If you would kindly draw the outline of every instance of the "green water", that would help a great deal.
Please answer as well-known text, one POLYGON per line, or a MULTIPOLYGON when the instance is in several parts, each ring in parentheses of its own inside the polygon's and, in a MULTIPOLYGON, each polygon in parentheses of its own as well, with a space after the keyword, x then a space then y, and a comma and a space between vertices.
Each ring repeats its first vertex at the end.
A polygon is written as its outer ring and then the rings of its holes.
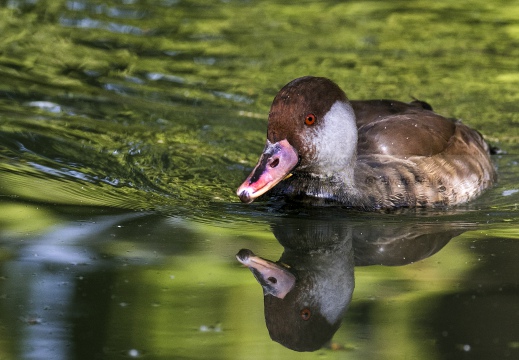
POLYGON ((0 1, 0 266, 0 359, 233 359, 298 358, 383 359, 462 359, 517 358, 519 351, 519 215, 519 1, 390 1, 304 1, 287 3, 279 1, 27 1, 0 1), (383 98, 427 100, 440 114, 459 118, 479 131, 504 153, 494 156, 500 182, 472 204, 444 211, 397 214, 362 214, 341 210, 287 209, 272 201, 243 206, 233 192, 251 169, 264 146, 268 108, 275 93, 291 79, 308 74, 330 77, 353 99, 383 98), (331 221, 345 232, 357 257, 394 243, 394 264, 355 267, 355 292, 331 345, 312 353, 300 354, 271 341, 264 322, 262 289, 234 256, 243 247, 269 259, 278 260, 284 250, 272 230, 308 227, 306 234, 328 226, 331 221), (427 245, 415 248, 414 238, 427 245))

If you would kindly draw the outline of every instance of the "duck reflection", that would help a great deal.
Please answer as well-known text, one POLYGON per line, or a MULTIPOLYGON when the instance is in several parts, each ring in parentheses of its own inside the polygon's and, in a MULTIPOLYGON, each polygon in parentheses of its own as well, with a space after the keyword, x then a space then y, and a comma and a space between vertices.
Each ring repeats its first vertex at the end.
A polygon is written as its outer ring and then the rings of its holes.
POLYGON ((354 266, 381 265, 391 266, 404 265, 429 257, 440 250, 455 236, 466 230, 466 226, 449 224, 408 224, 367 221, 321 220, 304 218, 306 219, 282 219, 271 225, 273 233, 284 249, 280 259, 275 262, 256 256, 251 250, 243 249, 238 252, 237 259, 251 270, 263 289, 266 326, 272 339, 288 348, 298 351, 316 351, 329 342, 340 326, 344 314, 351 300, 354 288, 354 266))

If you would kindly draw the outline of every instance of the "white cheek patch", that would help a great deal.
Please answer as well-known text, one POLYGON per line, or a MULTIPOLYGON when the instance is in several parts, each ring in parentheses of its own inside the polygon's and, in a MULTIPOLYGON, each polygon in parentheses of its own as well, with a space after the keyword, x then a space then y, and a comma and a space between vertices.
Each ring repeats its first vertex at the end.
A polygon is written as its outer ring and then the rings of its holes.
POLYGON ((320 171, 322 175, 331 176, 346 172, 354 159, 356 153, 357 141, 357 129, 355 117, 352 107, 347 103, 337 100, 323 118, 323 125, 319 127, 317 131, 312 134, 316 157, 315 164, 320 171))

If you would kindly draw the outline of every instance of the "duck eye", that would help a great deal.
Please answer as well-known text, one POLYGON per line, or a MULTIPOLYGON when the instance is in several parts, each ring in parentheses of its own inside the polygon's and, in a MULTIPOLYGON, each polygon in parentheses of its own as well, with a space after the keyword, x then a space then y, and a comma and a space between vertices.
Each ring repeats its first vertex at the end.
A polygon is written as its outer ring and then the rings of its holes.
POLYGON ((306 308, 305 308, 301 310, 300 315, 303 320, 309 320, 311 316, 311 312, 310 309, 306 308))
POLYGON ((305 124, 310 126, 314 124, 316 120, 316 116, 313 114, 311 113, 307 115, 305 119, 305 124))

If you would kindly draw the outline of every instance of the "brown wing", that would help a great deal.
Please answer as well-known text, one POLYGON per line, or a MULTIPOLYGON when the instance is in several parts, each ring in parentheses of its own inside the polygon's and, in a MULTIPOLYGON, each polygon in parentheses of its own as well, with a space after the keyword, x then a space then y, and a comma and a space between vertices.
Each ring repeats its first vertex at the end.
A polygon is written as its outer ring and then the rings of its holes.
POLYGON ((391 100, 355 100, 350 102, 355 113, 357 122, 357 127, 360 127, 374 121, 391 115, 402 114, 408 111, 417 110, 433 110, 429 104, 423 101, 417 100, 407 103, 391 100))
POLYGON ((400 156, 404 157, 413 156, 430 156, 442 152, 448 145, 451 138, 454 134, 456 127, 455 122, 438 115, 431 111, 417 108, 412 109, 408 108, 401 113, 380 116, 376 119, 372 117, 372 119, 359 127, 359 138, 357 150, 359 155, 370 154, 380 154, 400 156))

